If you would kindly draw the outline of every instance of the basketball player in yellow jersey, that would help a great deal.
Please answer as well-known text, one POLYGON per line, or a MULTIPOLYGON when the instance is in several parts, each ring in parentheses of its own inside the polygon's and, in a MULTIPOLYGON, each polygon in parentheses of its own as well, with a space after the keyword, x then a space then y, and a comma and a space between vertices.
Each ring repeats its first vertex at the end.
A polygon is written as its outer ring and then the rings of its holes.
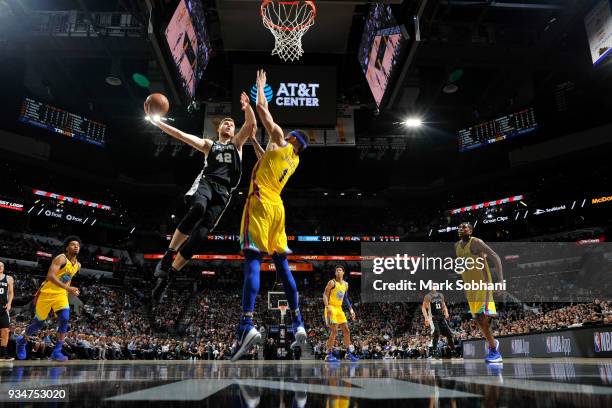
POLYGON ((300 160, 299 154, 307 147, 306 136, 303 131, 293 130, 285 136, 282 129, 274 121, 269 111, 264 89, 267 81, 265 71, 261 70, 257 72, 256 84, 258 89, 257 96, 257 110, 259 117, 269 136, 269 141, 264 153, 255 166, 252 173, 249 191, 242 217, 240 236, 241 248, 245 258, 243 294, 242 305, 242 316, 236 333, 238 341, 236 351, 232 357, 232 361, 236 361, 255 344, 261 343, 261 335, 254 325, 252 320, 255 300, 259 290, 259 282, 260 266, 263 254, 271 255, 276 268, 277 275, 281 278, 289 307, 295 341, 290 347, 295 347, 305 342, 306 334, 298 305, 298 290, 287 261, 287 255, 290 251, 287 245, 287 237, 285 231, 285 213, 280 194, 291 175, 295 172, 300 160))
POLYGON ((57 341, 51 356, 53 360, 64 361, 69 359, 61 352, 68 329, 69 311, 68 293, 79 297, 79 289, 70 285, 72 279, 79 270, 81 266, 77 259, 80 248, 80 239, 74 235, 65 239, 63 247, 64 252, 53 259, 46 278, 35 296, 35 316, 32 322, 28 327, 24 335, 18 337, 16 343, 16 353, 19 360, 26 359, 26 346, 29 336, 32 336, 38 332, 52 310, 58 320, 57 341))
POLYGON ((326 361, 335 362, 339 360, 333 355, 338 328, 340 328, 343 335, 343 342, 346 349, 346 359, 352 361, 358 361, 358 358, 353 354, 354 350, 350 340, 350 334, 345 313, 342 309, 343 304, 347 306, 351 314, 351 318, 355 321, 355 314, 348 296, 348 282, 344 281, 344 266, 338 265, 335 268, 335 274, 334 279, 330 280, 324 290, 323 299, 325 307, 325 319, 326 325, 330 327, 330 335, 327 344, 327 353, 326 361))
MULTIPOLYGON (((503 283, 503 271, 500 257, 487 245, 482 240, 472 236, 473 228, 470 223, 465 222, 459 225, 458 232, 460 241, 455 244, 456 256, 462 258, 473 258, 478 265, 476 258, 482 258, 484 261, 484 268, 475 267, 467 270, 462 274, 461 278, 465 283, 478 284, 482 282, 489 283, 493 283, 491 273, 485 258, 492 259, 499 278, 503 283)), ((495 340, 491 332, 489 324, 489 317, 493 317, 497 316, 495 304, 493 297, 493 291, 489 290, 466 290, 466 294, 471 313, 475 318, 478 325, 489 346, 489 351, 484 360, 489 363, 495 363, 502 362, 502 357, 498 350, 499 341, 495 340)))

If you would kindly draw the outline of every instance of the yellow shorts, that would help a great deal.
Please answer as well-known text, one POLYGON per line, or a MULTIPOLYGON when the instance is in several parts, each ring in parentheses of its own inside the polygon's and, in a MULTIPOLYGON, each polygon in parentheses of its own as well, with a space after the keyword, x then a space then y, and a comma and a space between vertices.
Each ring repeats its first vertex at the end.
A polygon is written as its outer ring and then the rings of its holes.
POLYGON ((247 199, 243 212, 241 224, 240 237, 241 250, 251 250, 272 255, 291 253, 287 244, 287 237, 285 231, 285 216, 284 207, 282 203, 277 204, 263 203, 256 197, 251 195, 247 199))
POLYGON ((330 316, 326 315, 325 318, 326 325, 335 324, 340 324, 347 323, 347 319, 345 314, 341 306, 337 306, 329 305, 330 310, 329 315, 330 316), (329 321, 328 319, 329 316, 329 321))
POLYGON ((468 302, 472 315, 475 316, 481 314, 488 316, 497 316, 495 301, 491 300, 487 302, 468 302))
MULTIPOLYGON (((497 316, 495 301, 494 303, 493 292, 489 290, 465 290, 466 296, 472 315, 477 316, 475 315, 483 314, 487 316, 497 316)), ((488 283, 492 282, 491 274, 489 270, 482 270, 474 269, 463 272, 462 279, 465 283, 469 283, 473 286, 482 282, 488 283)))
POLYGON ((35 305, 35 314, 37 319, 43 321, 47 319, 51 310, 55 312, 64 309, 69 308, 68 296, 67 293, 50 293, 40 292, 37 297, 35 305))

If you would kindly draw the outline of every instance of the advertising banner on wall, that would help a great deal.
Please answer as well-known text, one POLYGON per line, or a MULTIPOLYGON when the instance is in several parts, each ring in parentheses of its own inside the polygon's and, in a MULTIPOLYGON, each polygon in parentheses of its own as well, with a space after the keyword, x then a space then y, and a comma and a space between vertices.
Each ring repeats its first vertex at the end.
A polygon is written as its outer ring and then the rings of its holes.
MULTIPOLYGON (((534 357, 538 358, 549 357, 575 357, 608 358, 612 357, 612 325, 570 329, 553 332, 514 336, 496 337, 499 342, 499 351, 505 358, 520 357, 534 357)), ((484 358, 487 346, 484 340, 468 340, 463 342, 463 352, 464 358, 484 358)))

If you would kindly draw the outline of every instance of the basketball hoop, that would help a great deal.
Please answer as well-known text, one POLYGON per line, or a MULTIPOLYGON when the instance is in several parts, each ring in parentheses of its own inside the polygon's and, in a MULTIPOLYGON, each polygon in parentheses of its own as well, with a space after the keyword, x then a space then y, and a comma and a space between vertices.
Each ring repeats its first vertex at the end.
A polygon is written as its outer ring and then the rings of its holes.
POLYGON ((285 61, 291 61, 299 59, 303 54, 301 40, 306 31, 313 25, 316 15, 316 9, 314 1, 285 1, 263 0, 261 6, 261 14, 264 26, 268 28, 275 38, 275 46, 271 55, 277 55, 285 61))

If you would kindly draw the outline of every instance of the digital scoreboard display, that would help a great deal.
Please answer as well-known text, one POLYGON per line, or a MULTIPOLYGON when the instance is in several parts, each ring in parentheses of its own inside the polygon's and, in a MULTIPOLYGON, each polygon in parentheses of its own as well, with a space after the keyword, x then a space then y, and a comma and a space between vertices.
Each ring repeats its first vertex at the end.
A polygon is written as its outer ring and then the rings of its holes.
POLYGON ((533 107, 495 119, 480 123, 476 125, 458 131, 459 150, 464 151, 505 140, 535 131, 538 128, 533 107))
POLYGON ((205 13, 199 0, 181 0, 178 5, 165 31, 166 40, 179 74, 182 87, 190 98, 194 97, 198 84, 202 78, 210 57, 211 48, 206 27, 205 13))
POLYGON ((67 111, 26 97, 23 102, 19 118, 20 122, 43 128, 52 132, 83 141, 99 146, 105 146, 106 129, 106 125, 101 123, 67 111))

